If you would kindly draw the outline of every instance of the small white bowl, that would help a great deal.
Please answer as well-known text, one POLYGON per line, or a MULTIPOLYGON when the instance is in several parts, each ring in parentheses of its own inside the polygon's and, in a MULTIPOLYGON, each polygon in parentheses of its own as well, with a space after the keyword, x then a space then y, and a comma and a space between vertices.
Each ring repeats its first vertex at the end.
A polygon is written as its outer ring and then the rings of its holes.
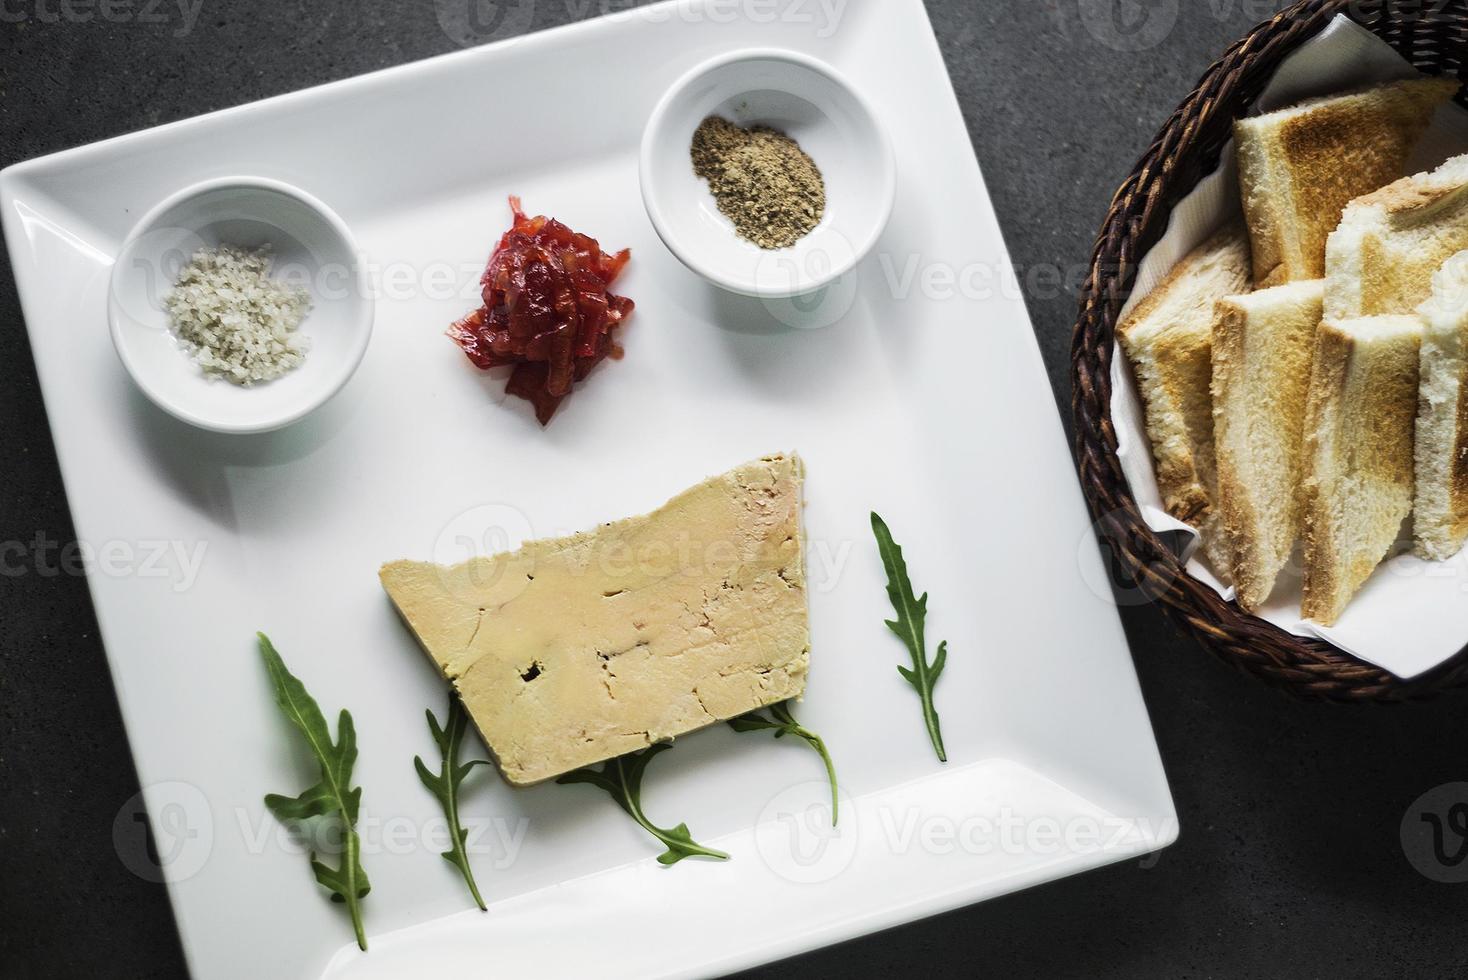
POLYGON ((111 338, 124 367, 147 397, 171 415, 202 428, 225 433, 267 432, 290 425, 327 401, 345 385, 363 359, 371 334, 375 309, 353 237, 342 219, 315 197, 282 182, 262 178, 238 177, 212 180, 188 187, 161 202, 141 219, 124 242, 110 276, 109 315, 111 338), (297 331, 310 341, 302 364, 277 379, 245 387, 206 375, 172 332, 163 301, 182 268, 199 249, 224 244, 248 248, 270 247, 273 276, 307 289, 312 305, 297 331))
POLYGON ((775 49, 752 49, 730 53, 701 64, 678 80, 655 108, 645 129, 640 152, 641 191, 649 217, 663 242, 683 264, 712 283, 738 294, 779 299, 814 292, 851 270, 875 244, 891 214, 895 193, 895 163, 890 140, 867 101, 834 69, 801 53, 775 49), (827 197, 825 214, 816 228, 788 249, 766 250, 740 237, 718 208, 706 183, 693 172, 690 143, 699 124, 713 114, 743 126, 766 124, 794 138, 822 171, 827 197))

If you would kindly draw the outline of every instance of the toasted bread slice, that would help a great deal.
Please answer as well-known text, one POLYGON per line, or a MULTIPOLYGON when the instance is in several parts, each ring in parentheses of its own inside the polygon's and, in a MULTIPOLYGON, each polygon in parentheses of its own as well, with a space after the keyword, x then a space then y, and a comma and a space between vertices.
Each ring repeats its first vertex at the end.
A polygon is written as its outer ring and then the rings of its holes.
POLYGON ((1305 618, 1327 625, 1335 623, 1351 598, 1397 542, 1403 521, 1411 512, 1414 489, 1414 432, 1417 409, 1422 320, 1415 315, 1378 316, 1342 321, 1325 320, 1318 330, 1304 433, 1307 473, 1304 484, 1303 529, 1305 560, 1302 612, 1305 618))
POLYGON ((1468 250, 1452 257, 1434 277, 1431 297, 1418 309, 1425 327, 1421 352, 1419 410, 1416 432, 1416 490, 1414 506, 1414 532, 1418 554, 1433 561, 1454 558, 1468 539, 1468 289, 1468 250))
POLYGON ((1234 224, 1217 233, 1178 263, 1166 279, 1135 307, 1116 332, 1134 368, 1145 407, 1146 425, 1155 460, 1159 489, 1168 514, 1202 529, 1205 552, 1216 569, 1227 572, 1227 553, 1220 534, 1211 532, 1216 516, 1213 506, 1216 488, 1211 389, 1212 307, 1219 298, 1246 290, 1249 285, 1249 252, 1243 227, 1234 224))
POLYGON ((1231 570, 1240 606, 1251 611, 1265 603, 1300 534, 1299 487, 1303 471, 1301 447, 1316 331, 1322 319, 1323 279, 1278 286, 1247 295, 1227 297, 1217 303, 1212 351, 1214 422, 1218 484, 1218 507, 1232 555, 1231 570))
POLYGON ((1388 314, 1412 314, 1431 292, 1433 274, 1453 255, 1468 247, 1468 154, 1450 159, 1437 170, 1405 178, 1350 203, 1327 245, 1325 319, 1337 320, 1388 314))
POLYGON ((1457 81, 1425 78, 1388 84, 1353 93, 1314 100, 1265 115, 1239 120, 1235 125, 1241 194, 1252 241, 1254 277, 1258 288, 1323 277, 1326 241, 1350 201, 1401 177, 1410 152, 1427 127, 1436 108, 1450 100, 1459 87, 1457 81))

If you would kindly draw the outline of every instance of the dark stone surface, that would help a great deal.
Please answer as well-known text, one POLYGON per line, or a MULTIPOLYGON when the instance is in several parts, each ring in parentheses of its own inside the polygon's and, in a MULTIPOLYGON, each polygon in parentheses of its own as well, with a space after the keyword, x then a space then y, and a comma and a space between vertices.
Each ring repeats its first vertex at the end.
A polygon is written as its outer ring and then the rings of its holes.
MULTIPOLYGON (((1468 775, 1468 714, 1457 696, 1406 709, 1360 710, 1296 704, 1219 665, 1145 607, 1123 615, 1181 815, 1182 839, 1151 866, 1121 865, 803 957, 750 976, 945 975, 1120 977, 1461 975, 1468 966, 1462 926, 1468 891, 1419 875, 1403 856, 1398 825, 1420 793, 1468 775)), ((84 581, 44 572, 34 561, 23 575, 0 577, 0 972, 17 977, 173 977, 183 967, 164 891, 127 871, 115 855, 113 821, 137 788, 84 581)), ((1201 71, 1233 39, 1275 9, 1269 0, 1030 0, 930 0, 928 5, 1016 264, 1073 269, 1083 262, 1114 186, 1201 71)), ((0 164, 454 49, 429 3, 386 0, 205 0, 191 25, 170 2, 95 7, 3 0, 0 4, 0 164)), ((0 538, 33 544, 37 534, 64 542, 73 535, 8 265, 0 262, 0 538)), ((1069 401, 1067 354, 1074 299, 1064 290, 1028 297, 1060 405, 1069 401)), ((533 27, 550 26, 601 8, 599 3, 521 0, 533 4, 533 27)))

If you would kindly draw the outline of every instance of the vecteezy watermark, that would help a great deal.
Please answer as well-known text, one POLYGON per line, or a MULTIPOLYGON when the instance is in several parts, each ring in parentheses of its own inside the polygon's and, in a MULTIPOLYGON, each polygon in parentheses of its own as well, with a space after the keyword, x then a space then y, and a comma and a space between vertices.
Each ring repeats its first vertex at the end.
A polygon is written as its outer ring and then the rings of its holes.
POLYGON ((1400 826, 1400 837, 1404 854, 1411 865, 1424 876, 1437 882, 1454 884, 1468 882, 1468 782, 1454 782, 1441 785, 1423 794, 1408 807, 1400 826))
MULTIPOLYGON (((1071 26, 1078 22, 1086 35, 1107 48, 1120 53, 1136 53, 1156 49, 1177 31, 1182 7, 1180 0, 1045 0, 1044 5, 1062 35, 1068 39, 1077 36, 1071 26)), ((1293 4, 1294 0, 1189 0, 1187 10, 1194 15, 1204 14, 1219 22, 1235 20, 1249 24, 1266 21, 1293 4)), ((1444 6, 1451 0, 1394 0, 1387 5, 1419 9, 1435 5, 1444 6)), ((1350 7, 1364 6, 1363 0, 1354 0, 1350 7)))
MULTIPOLYGON (((538 564, 534 555, 516 554, 515 550, 538 536, 526 512, 510 504, 489 503, 467 508, 444 525, 436 537, 431 550, 432 561, 440 568, 447 593, 464 597, 465 601, 479 602, 492 589, 495 603, 509 602, 534 582, 538 564)), ((565 567, 571 575, 594 576, 607 586, 607 598, 615 598, 622 583, 630 590, 640 584, 692 574, 712 575, 716 570, 731 569, 746 559, 749 544, 730 537, 699 535, 683 530, 664 536, 651 535, 631 541, 618 540, 584 554, 580 560, 565 567)), ((805 588, 820 595, 833 591, 844 575, 855 549, 855 540, 816 538, 805 536, 805 588)), ((566 528, 553 530, 549 537, 566 539, 578 530, 566 528)))
POLYGON ((114 850, 123 866, 143 880, 155 883, 184 881, 199 873, 205 866, 213 850, 215 832, 212 808, 201 790, 186 782, 169 781, 152 784, 131 797, 119 810, 112 825, 114 850), (150 803, 157 816, 150 836, 146 802, 150 803))
POLYGON ((477 558, 488 558, 508 553, 535 536, 528 516, 524 511, 512 505, 500 503, 490 503, 469 508, 456 516, 445 525, 435 539, 431 553, 434 563, 451 566, 477 558))
MULTIPOLYGON (((233 821, 247 854, 258 855, 273 850, 292 855, 338 855, 345 849, 345 828, 338 818, 313 818, 305 822, 284 824, 267 812, 236 808, 233 821)), ((452 837, 447 819, 441 815, 419 820, 408 816, 383 816, 365 811, 355 826, 364 859, 377 855, 441 854, 452 847, 452 837)), ((502 870, 514 865, 529 830, 529 818, 487 817, 459 815, 459 824, 465 831, 463 845, 468 855, 482 860, 487 868, 502 870)))
POLYGON ((915 296, 938 302, 961 300, 985 302, 997 299, 1016 300, 1048 300, 1076 296, 1092 269, 1087 263, 1074 263, 1064 266, 1053 263, 1038 263, 1027 266, 1016 265, 1010 261, 953 263, 913 253, 903 256, 884 251, 877 255, 877 265, 887 292, 895 301, 905 301, 915 296))
POLYGON ((842 22, 849 0, 671 0, 562 0, 567 14, 576 19, 635 10, 642 19, 651 23, 667 22, 728 24, 742 22, 765 26, 778 24, 793 25, 806 29, 817 38, 824 39, 834 35, 842 22))
MULTIPOLYGON (((236 807, 216 823, 216 813, 201 789, 185 781, 168 781, 152 784, 133 796, 121 807, 113 821, 113 844, 119 861, 136 876, 152 883, 185 881, 200 873, 222 841, 252 857, 274 851, 292 855, 339 855, 345 847, 345 829, 338 818, 319 817, 296 823, 282 823, 263 808, 236 807)), ((419 819, 407 816, 384 816, 369 811, 361 814, 355 827, 364 859, 375 855, 440 854, 450 849, 453 838, 446 818, 440 815, 419 819)), ((530 827, 528 817, 460 816, 466 853, 489 869, 503 870, 515 864, 530 827)))
POLYGON ((538 0, 434 0, 437 21, 446 36, 455 43, 466 47, 479 45, 524 34, 532 27, 538 0))
POLYGON ((855 263, 855 251, 849 240, 833 227, 820 232, 819 244, 801 249, 762 250, 754 274, 754 281, 760 284, 763 305, 772 318, 785 326, 800 329, 819 329, 839 322, 855 304, 859 287, 858 276, 850 271, 831 277, 839 270, 850 270, 855 263), (807 284, 824 283, 813 289, 807 284))
POLYGON ((1087 33, 1106 47, 1119 52, 1140 52, 1154 48, 1170 35, 1177 22, 1179 11, 1179 0, 1076 0, 1078 16, 1087 33))
MULTIPOLYGON (((455 301, 468 304, 481 302, 483 257, 451 261, 429 258, 419 261, 396 260, 378 263, 358 254, 349 262, 329 261, 308 246, 286 241, 281 249, 262 247, 270 277, 286 286, 308 292, 316 304, 356 298, 380 301, 455 301)), ((175 226, 153 227, 132 244, 118 262, 129 271, 128 288, 119 293, 120 312, 140 326, 162 329, 166 326, 168 299, 185 268, 209 247, 196 232, 175 226)))
POLYGON ((860 845, 860 830, 855 804, 843 793, 839 794, 840 815, 845 817, 833 826, 828 784, 824 781, 810 781, 791 786, 777 794, 762 810, 755 829, 756 848, 767 866, 785 880, 799 884, 814 884, 832 880, 846 870, 855 859, 860 845))
POLYGON ((1053 857, 1063 855, 1083 856, 1140 847, 1141 842, 1167 837, 1174 826, 1155 826, 1149 818, 1126 818, 1109 815, 1074 815, 1063 817, 1022 814, 1005 805, 991 813, 955 814, 929 811, 918 805, 884 805, 864 812, 842 794, 839 823, 832 826, 828 783, 816 781, 799 783, 780 792, 763 808, 755 832, 756 849, 767 866, 783 879, 798 884, 816 884, 833 881, 864 856, 923 854, 945 857, 963 855, 978 857, 996 855, 1053 857))
POLYGON ((761 285, 764 307, 772 318, 785 326, 800 329, 826 328, 844 319, 864 293, 897 303, 923 301, 933 304, 1004 301, 1045 301, 1076 296, 1094 269, 1086 262, 1016 265, 1006 256, 993 260, 974 259, 955 261, 914 251, 907 252, 878 248, 857 265, 852 245, 834 229, 826 229, 819 240, 801 248, 765 252, 756 267, 756 281, 761 285), (801 291, 801 283, 824 281, 835 268, 851 270, 815 289, 801 291))
MULTIPOLYGON (((854 248, 835 229, 827 229, 818 241, 802 248, 761 252, 755 274, 766 313, 780 326, 797 329, 818 329, 839 323, 864 297, 878 302, 943 304, 959 302, 1042 301, 1075 297, 1092 272, 1105 273, 1083 262, 1016 265, 1007 258, 953 260, 916 251, 880 249, 856 264, 854 248), (832 280, 828 275, 837 269, 849 270, 832 280)), ((350 263, 327 261, 306 249, 292 246, 268 255, 270 277, 287 286, 306 290, 317 304, 362 297, 381 303, 436 302, 454 310, 471 308, 483 302, 483 256, 374 259, 359 255, 350 263)), ((206 245, 195 233, 174 226, 149 230, 121 260, 131 272, 130 287, 119 295, 120 312, 142 328, 167 329, 167 299, 182 271, 206 245)))
POLYGON ((471 46, 516 37, 530 31, 539 11, 552 23, 579 21, 610 14, 629 14, 652 24, 669 22, 729 24, 743 22, 758 25, 795 25, 821 40, 834 36, 843 19, 849 0, 483 0, 434 0, 438 23, 446 35, 456 44, 471 46))
POLYGON ((1076 556, 1082 579, 1097 598, 1122 607, 1142 606, 1153 602, 1168 590, 1181 572, 1181 561, 1167 561, 1161 555, 1154 561, 1144 562, 1135 556, 1145 553, 1149 547, 1145 537, 1153 532, 1133 521, 1133 513, 1126 511, 1115 511, 1096 519, 1078 539, 1076 556), (1102 560, 1098 565, 1092 556, 1098 542, 1102 560))
POLYGON ((174 592, 186 592, 196 583, 208 546, 207 540, 186 541, 174 539, 111 540, 98 544, 82 540, 62 542, 39 530, 31 539, 0 541, 0 577, 17 578, 33 575, 40 578, 81 577, 89 573, 112 577, 168 580, 174 592))
POLYGON ((44 24, 78 24, 100 21, 111 24, 177 25, 171 33, 177 38, 184 38, 192 32, 203 6, 203 0, 0 0, 0 24, 20 24, 32 21, 44 24))
MULTIPOLYGON (((1153 50, 1161 45, 1178 30, 1182 5, 1179 0, 1044 0, 1044 5, 1064 38, 1076 37, 1071 24, 1078 22, 1087 36, 1109 49, 1121 53, 1135 53, 1153 50)), ((1265 22, 1293 5, 1296 0, 1189 0, 1186 9, 1194 16, 1207 16, 1218 22, 1236 21, 1243 25, 1265 22)), ((1386 0, 1385 4, 1372 0, 1351 0, 1342 12, 1361 22, 1384 15, 1399 23, 1410 23, 1444 16, 1454 0, 1386 0)))
POLYGON ((470 603, 480 603, 492 589, 496 605, 509 602, 521 594, 534 580, 535 566, 533 559, 494 561, 486 560, 504 556, 534 538, 533 528, 525 512, 510 504, 488 503, 469 508, 452 518, 436 536, 431 553, 446 592, 470 603))

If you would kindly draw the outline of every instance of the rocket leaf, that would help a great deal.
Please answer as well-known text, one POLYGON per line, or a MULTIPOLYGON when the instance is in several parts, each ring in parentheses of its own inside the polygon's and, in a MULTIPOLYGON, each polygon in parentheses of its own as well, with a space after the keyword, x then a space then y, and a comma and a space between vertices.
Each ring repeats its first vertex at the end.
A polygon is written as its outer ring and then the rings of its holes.
POLYGON ((475 881, 466 850, 467 830, 461 826, 458 815, 459 788, 474 767, 490 765, 486 760, 475 760, 462 764, 458 762, 459 749, 468 724, 468 717, 458 697, 451 692, 449 696, 449 708, 445 726, 441 726, 431 709, 425 711, 430 731, 440 751, 442 761, 438 774, 431 772, 420 757, 414 756, 414 766, 423 785, 439 800, 446 818, 451 838, 451 849, 442 853, 442 857, 459 870, 480 910, 487 910, 475 881))
POLYGON ((685 823, 670 829, 663 829, 654 825, 642 812, 640 798, 641 782, 648 764, 655 756, 672 747, 670 743, 657 743, 641 752, 611 759, 599 770, 588 767, 562 775, 555 780, 560 784, 587 783, 604 790, 642 827, 669 848, 657 859, 660 864, 670 866, 687 857, 695 855, 727 860, 728 854, 696 844, 685 823))
POLYGON ((887 593, 898 617, 885 623, 906 645, 912 660, 912 667, 897 666, 899 673, 918 693, 927 730, 939 760, 946 761, 939 720, 933 701, 933 689, 946 663, 947 650, 946 641, 940 643, 932 663, 927 660, 924 631, 928 594, 915 598, 901 549, 894 541, 887 525, 879 515, 872 512, 871 523, 888 579, 887 593))
POLYGON ((838 787, 832 760, 822 739, 813 732, 803 727, 794 718, 786 701, 773 705, 770 710, 774 720, 767 718, 756 711, 730 720, 728 724, 737 732, 773 730, 776 740, 790 734, 805 741, 820 755, 824 764, 831 790, 832 812, 832 826, 836 826, 838 814, 838 787))
POLYGON ((332 900, 347 905, 359 949, 368 949, 361 916, 360 901, 371 891, 361 860, 361 841, 355 829, 360 807, 361 789, 351 787, 351 772, 358 755, 355 730, 349 711, 340 711, 337 740, 334 744, 322 712, 301 681, 292 675, 266 635, 259 633, 259 647, 274 689, 276 702, 291 724, 300 731, 320 767, 320 781, 295 797, 270 794, 263 799, 268 808, 281 822, 295 822, 322 816, 334 816, 343 826, 343 844, 339 867, 331 868, 311 854, 311 865, 317 881, 332 892, 332 900))

